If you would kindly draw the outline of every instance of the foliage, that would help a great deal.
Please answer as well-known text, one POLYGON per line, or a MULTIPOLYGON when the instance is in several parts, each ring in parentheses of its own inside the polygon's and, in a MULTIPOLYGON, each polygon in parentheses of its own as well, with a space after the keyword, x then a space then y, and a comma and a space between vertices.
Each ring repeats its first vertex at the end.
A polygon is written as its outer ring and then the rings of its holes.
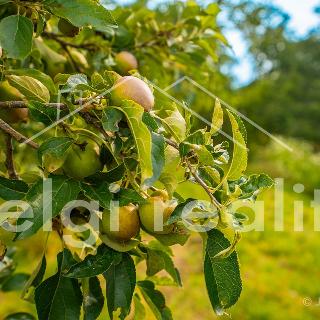
MULTIPOLYGON (((218 57, 218 46, 226 41, 215 24, 219 8, 215 3, 203 8, 194 2, 180 3, 168 7, 166 19, 160 9, 154 11, 138 4, 125 8, 116 7, 111 12, 98 2, 90 0, 65 1, 55 0, 29 2, 0 2, 1 33, 0 42, 3 52, 1 59, 1 77, 22 94, 22 101, 2 101, 1 108, 10 113, 10 107, 28 108, 30 119, 26 124, 20 123, 11 126, 2 120, 0 124, 6 138, 6 167, 1 168, 1 197, 2 201, 22 199, 28 202, 33 210, 33 217, 27 209, 20 210, 18 217, 10 218, 10 212, 0 219, 4 226, 10 223, 18 227, 29 223, 30 227, 16 233, 15 241, 27 241, 51 223, 62 241, 62 250, 57 255, 57 271, 46 276, 46 262, 47 241, 38 266, 32 275, 16 274, 14 263, 6 249, 1 251, 0 286, 3 291, 18 290, 25 283, 23 297, 35 305, 39 319, 78 319, 83 308, 85 319, 96 319, 102 310, 105 296, 109 316, 113 319, 123 319, 133 312, 144 314, 143 305, 139 302, 143 298, 157 319, 173 319, 162 293, 155 287, 167 279, 158 278, 158 272, 165 270, 170 277, 169 285, 181 285, 181 279, 172 259, 171 245, 185 243, 189 235, 182 214, 175 213, 169 234, 141 231, 138 236, 126 242, 117 242, 88 223, 95 218, 100 218, 104 209, 111 210, 113 201, 118 201, 121 207, 132 203, 137 209, 156 191, 166 191, 170 199, 170 206, 187 207, 191 199, 198 201, 190 221, 199 228, 213 224, 214 230, 205 229, 204 246, 205 255, 203 263, 206 283, 212 308, 221 314, 238 300, 242 288, 237 254, 234 250, 239 237, 241 223, 230 205, 239 198, 253 200, 253 195, 272 185, 272 180, 264 175, 251 177, 244 176, 247 165, 246 131, 240 119, 230 111, 225 112, 216 100, 212 126, 199 129, 193 126, 191 116, 183 104, 176 104, 156 86, 168 86, 180 74, 197 71, 201 76, 213 69, 218 57), (153 91, 156 99, 154 110, 148 112, 132 98, 114 107, 110 93, 115 87, 120 75, 116 73, 115 54, 127 49, 135 54, 139 62, 139 73, 134 69, 131 75, 145 81, 153 91), (64 225, 67 204, 76 199, 80 201, 100 201, 96 209, 85 210, 80 206, 70 212, 73 225, 81 224, 85 229, 71 229, 64 225), (73 153, 77 161, 76 169, 83 173, 92 162, 98 163, 94 174, 76 179, 65 164, 73 153), (217 143, 216 138, 223 124, 223 119, 231 128, 233 138, 231 142, 217 143), (72 37, 58 29, 60 19, 68 20, 71 26, 79 28, 79 34, 72 37), (136 273, 136 266, 144 260, 147 266, 146 278, 136 273), (12 138, 25 143, 12 154, 12 138), (79 249, 69 242, 70 238, 85 245, 79 249), (45 188, 46 183, 52 184, 51 199, 45 188), (95 242, 92 246, 84 242, 93 234, 95 242), (235 239, 227 239, 226 229, 231 230, 235 239), (106 283, 105 290, 100 289, 104 277, 106 283), (27 138, 35 135, 36 142, 27 138), (91 152, 87 159, 89 145, 91 152)), ((1 238, 1 244, 10 249, 7 241, 1 238)), ((181 98, 178 94, 175 103, 181 98)))

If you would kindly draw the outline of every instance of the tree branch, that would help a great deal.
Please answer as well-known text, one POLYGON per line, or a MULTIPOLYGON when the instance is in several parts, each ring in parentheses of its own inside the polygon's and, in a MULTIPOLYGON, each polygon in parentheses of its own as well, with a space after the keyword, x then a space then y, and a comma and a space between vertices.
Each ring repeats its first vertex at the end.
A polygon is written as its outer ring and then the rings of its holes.
MULTIPOLYGON (((26 108, 28 107, 28 103, 23 101, 0 101, 0 108, 13 109, 26 108)), ((67 109, 68 108, 66 104, 62 103, 46 103, 45 106, 53 108, 67 109)))
POLYGON ((5 134, 6 150, 6 158, 5 165, 7 169, 8 173, 10 179, 17 179, 19 178, 15 170, 13 156, 13 151, 12 136, 8 134, 5 134))
POLYGON ((20 143, 22 143, 24 142, 30 146, 35 149, 38 149, 39 147, 40 146, 36 143, 32 141, 31 141, 26 137, 11 127, 11 126, 1 119, 0 120, 0 129, 9 135, 20 143))
POLYGON ((53 40, 57 42, 62 46, 65 47, 67 46, 79 49, 94 50, 96 47, 97 46, 93 43, 76 44, 60 39, 63 35, 47 32, 46 31, 41 34, 45 37, 53 40))

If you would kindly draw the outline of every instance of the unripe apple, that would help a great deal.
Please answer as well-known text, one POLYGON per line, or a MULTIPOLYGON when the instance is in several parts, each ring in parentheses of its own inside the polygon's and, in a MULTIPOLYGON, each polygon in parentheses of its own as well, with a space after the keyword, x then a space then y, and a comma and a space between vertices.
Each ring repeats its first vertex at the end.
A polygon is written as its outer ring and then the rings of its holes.
MULTIPOLYGON (((138 212, 136 207, 132 204, 126 206, 120 207, 118 212, 119 214, 118 218, 119 218, 118 230, 111 230, 112 222, 111 224, 112 218, 109 210, 104 210, 102 218, 101 232, 107 235, 108 237, 117 241, 124 241, 122 242, 128 241, 133 238, 139 233, 140 227, 140 222, 138 212)), ((115 216, 116 220, 117 218, 116 214, 115 216)))
POLYGON ((125 51, 121 51, 123 52, 119 52, 115 57, 115 61, 117 66, 118 71, 122 74, 128 74, 129 71, 138 68, 138 63, 136 58, 135 57, 132 53, 125 51))
POLYGON ((155 216, 159 214, 159 223, 161 220, 164 224, 169 218, 174 210, 174 206, 171 206, 160 197, 156 196, 154 197, 150 197, 147 201, 147 203, 143 204, 139 207, 139 214, 141 223, 145 229, 147 231, 151 233, 160 234, 170 234, 173 230, 174 225, 162 226, 155 226, 155 216))
POLYGON ((102 169, 102 165, 100 161, 100 150, 98 145, 92 141, 88 141, 88 142, 85 146, 85 143, 81 143, 81 145, 73 145, 69 150, 63 165, 63 169, 66 174, 71 177, 77 179, 82 179, 91 175, 102 169))
POLYGON ((79 32, 80 29, 77 27, 71 24, 68 20, 61 18, 58 23, 58 28, 60 32, 64 35, 68 37, 72 37, 76 36, 79 32))
POLYGON ((121 106, 123 100, 132 100, 141 105, 145 110, 145 111, 149 111, 153 108, 154 104, 154 97, 152 92, 148 85, 142 80, 138 78, 131 76, 127 76, 116 79, 113 90, 111 92, 111 100, 113 104, 117 106, 121 106))
MULTIPOLYGON (((10 109, 1 108, 0 111, 0 118, 10 124, 15 123, 26 121, 28 118, 28 108, 24 108, 10 109)), ((9 81, 2 81, 4 82, 0 82, 0 100, 3 101, 20 101, 23 99, 23 95, 15 88, 11 86, 8 82, 9 81)))

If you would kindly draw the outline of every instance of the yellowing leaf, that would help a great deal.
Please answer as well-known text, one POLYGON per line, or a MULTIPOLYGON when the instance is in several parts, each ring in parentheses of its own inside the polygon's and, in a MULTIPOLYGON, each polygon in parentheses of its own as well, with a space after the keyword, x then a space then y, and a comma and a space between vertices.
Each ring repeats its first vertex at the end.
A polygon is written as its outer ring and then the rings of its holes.
POLYGON ((32 100, 41 102, 46 103, 50 101, 50 94, 47 88, 38 80, 34 78, 27 76, 23 76, 9 75, 11 76, 7 76, 7 78, 10 84, 11 85, 20 91, 20 93, 24 95, 25 96, 27 100, 32 100))
POLYGON ((235 117, 232 113, 228 111, 228 115, 231 123, 233 135, 233 142, 234 146, 233 149, 233 153, 231 165, 229 169, 228 176, 228 180, 235 180, 239 178, 246 169, 247 165, 247 158, 248 158, 246 145, 245 140, 240 130, 238 122, 235 117))
POLYGON ((217 99, 216 98, 215 105, 215 106, 212 118, 212 122, 210 132, 211 136, 212 135, 219 131, 222 127, 223 123, 223 110, 221 106, 220 101, 217 99))

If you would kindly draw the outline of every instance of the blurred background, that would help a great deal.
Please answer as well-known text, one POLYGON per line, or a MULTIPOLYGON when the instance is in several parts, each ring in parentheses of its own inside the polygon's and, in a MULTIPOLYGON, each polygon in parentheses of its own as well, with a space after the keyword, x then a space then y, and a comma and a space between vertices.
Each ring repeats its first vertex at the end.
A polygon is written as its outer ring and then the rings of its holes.
MULTIPOLYGON (((247 122, 250 163, 249 172, 264 172, 275 178, 284 178, 284 207, 285 223, 283 232, 274 232, 274 190, 267 191, 259 197, 266 202, 265 231, 245 233, 238 249, 243 278, 243 292, 238 304, 229 311, 233 319, 315 320, 320 318, 320 238, 313 225, 314 211, 311 205, 315 189, 320 187, 320 2, 316 0, 276 0, 270 1, 250 0, 236 1, 217 1, 221 9, 216 22, 225 37, 225 45, 216 48, 216 54, 219 58, 208 72, 208 77, 203 78, 196 65, 188 69, 187 75, 251 119, 290 147, 286 148, 247 122), (304 230, 298 233, 293 231, 293 203, 298 200, 304 200, 304 230), (292 187, 299 182, 305 186, 303 193, 296 193, 292 187)), ((186 247, 174 247, 176 263, 181 272, 183 288, 164 288, 174 319, 192 320, 197 319, 215 319, 207 296, 201 268, 201 239, 195 235, 189 241, 186 247)), ((186 81, 167 91, 184 102, 209 120, 215 100, 186 81)), ((179 1, 138 1, 135 6, 150 6, 164 19, 168 19, 175 14, 179 1)), ((33 238, 32 251, 25 245, 19 252, 21 261, 17 271, 28 272, 42 249, 37 247, 37 238, 33 238)), ((168 80, 150 72, 153 63, 151 59, 141 67, 141 73, 157 82, 161 88, 162 83, 168 85, 168 80)), ((0 315, 16 310, 16 293, 11 293, 6 305, 0 304, 0 315)), ((30 310, 30 305, 19 301, 22 310, 30 310)), ((133 1, 115 1, 123 6, 132 5, 133 1)), ((198 1, 200 5, 206 6, 213 1, 198 1)))

